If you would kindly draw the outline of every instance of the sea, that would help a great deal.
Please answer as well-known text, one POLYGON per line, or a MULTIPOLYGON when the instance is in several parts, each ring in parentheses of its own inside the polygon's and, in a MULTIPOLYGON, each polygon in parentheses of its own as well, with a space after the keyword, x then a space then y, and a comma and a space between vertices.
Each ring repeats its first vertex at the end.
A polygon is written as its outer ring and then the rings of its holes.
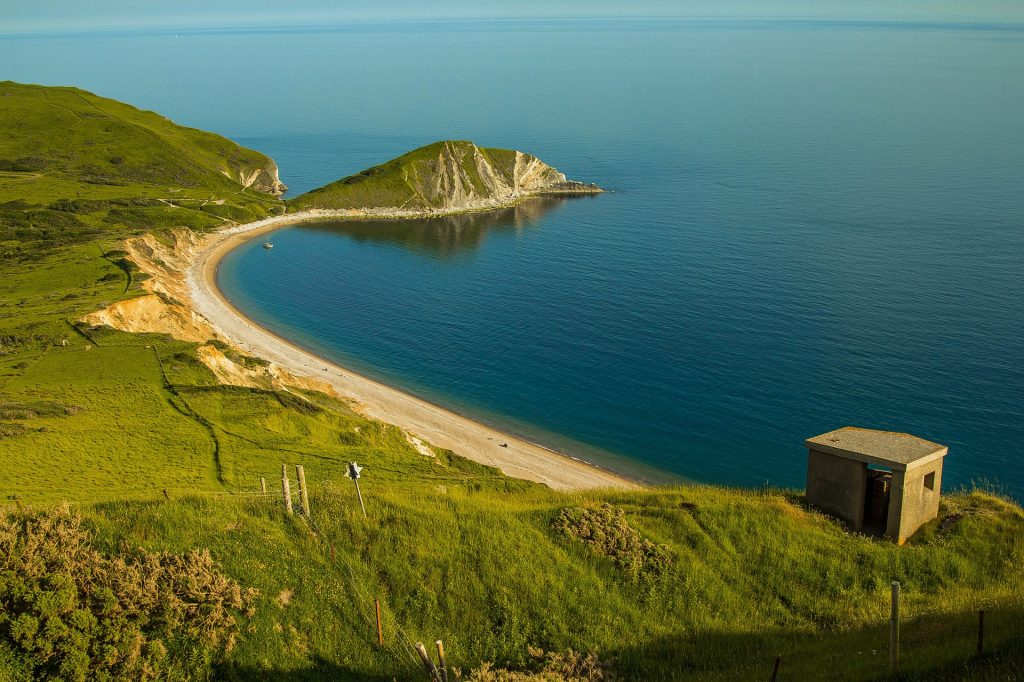
POLYGON ((347 24, 334 26, 190 29, 0 36, 0 79, 79 87, 159 112, 181 124, 211 130, 274 157, 293 196, 437 140, 459 139, 532 153, 570 176, 610 190, 596 197, 536 199, 511 210, 425 221, 333 223, 291 227, 272 234, 273 251, 254 241, 228 255, 218 277, 223 290, 247 315, 302 346, 387 383, 552 447, 646 480, 802 488, 806 463, 805 439, 845 425, 905 431, 949 446, 943 489, 982 486, 1024 500, 1024 25, 906 22, 604 18, 347 24))

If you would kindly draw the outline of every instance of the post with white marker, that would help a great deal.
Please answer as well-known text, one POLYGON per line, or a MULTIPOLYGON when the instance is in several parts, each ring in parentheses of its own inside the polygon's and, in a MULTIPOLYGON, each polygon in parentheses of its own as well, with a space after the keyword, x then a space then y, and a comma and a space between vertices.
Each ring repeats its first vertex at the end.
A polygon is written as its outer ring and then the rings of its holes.
POLYGON ((360 506, 365 518, 367 515, 360 489, 358 480, 363 467, 358 466, 356 462, 350 462, 348 468, 348 477, 354 481, 360 506))

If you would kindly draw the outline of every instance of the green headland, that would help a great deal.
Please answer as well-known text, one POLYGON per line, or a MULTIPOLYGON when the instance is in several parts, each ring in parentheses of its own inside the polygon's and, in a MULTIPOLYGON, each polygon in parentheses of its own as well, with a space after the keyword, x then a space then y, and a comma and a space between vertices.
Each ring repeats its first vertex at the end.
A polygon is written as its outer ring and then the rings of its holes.
POLYGON ((390 208, 401 211, 443 211, 477 209, 506 205, 525 195, 597 193, 601 191, 598 187, 566 179, 565 175, 531 155, 508 149, 481 148, 468 141, 441 141, 420 148, 387 162, 301 195, 288 203, 297 210, 313 209, 390 208))
POLYGON ((395 426, 366 418, 347 400, 273 378, 265 361, 216 338, 190 341, 82 323, 82 317, 121 301, 149 296, 174 305, 173 293, 154 293, 124 240, 150 234, 155 245, 178 243, 184 228, 199 234, 289 211, 313 208, 443 207, 508 192, 564 182, 523 154, 441 142, 283 204, 273 161, 224 139, 74 88, 50 88, 5 82, 0 84, 0 532, 0 680, 273 679, 428 680, 412 645, 443 640, 449 665, 474 680, 768 680, 779 656, 779 679, 875 680, 887 678, 890 584, 902 582, 902 680, 1019 679, 1024 672, 1024 513, 1017 504, 984 491, 945 491, 939 516, 902 546, 854 532, 806 505, 798 490, 744 490, 695 485, 620 491, 557 492, 411 439, 395 426), (247 373, 246 385, 223 383, 208 362, 212 350, 247 373), (360 483, 366 515, 344 471, 352 460, 365 467, 360 483), (301 515, 294 466, 303 465, 311 513, 301 515), (282 504, 282 462, 287 465, 295 514, 282 504), (984 652, 977 655, 977 622, 979 609, 987 610, 984 652), (375 599, 380 605, 383 646, 378 643, 375 599), (530 163, 540 184, 526 185, 530 163))

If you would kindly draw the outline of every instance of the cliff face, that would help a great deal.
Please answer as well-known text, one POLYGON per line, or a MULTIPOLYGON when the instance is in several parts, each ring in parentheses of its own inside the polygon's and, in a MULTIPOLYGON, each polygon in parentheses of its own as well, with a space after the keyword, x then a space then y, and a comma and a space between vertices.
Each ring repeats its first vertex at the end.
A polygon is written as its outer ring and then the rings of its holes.
POLYGON ((469 141, 444 141, 423 147, 393 160, 300 196, 291 204, 298 209, 341 209, 374 208, 404 211, 443 212, 479 209, 511 204, 528 197, 545 194, 577 194, 602 192, 597 186, 568 180, 565 175, 534 156, 517 151, 478 147, 469 141))
POLYGON ((442 209, 456 209, 490 201, 505 203, 526 194, 536 194, 563 191, 578 191, 586 187, 579 183, 570 183, 563 174, 534 156, 516 151, 482 149, 469 142, 442 142, 435 156, 411 163, 405 178, 421 204, 442 209))
POLYGON ((178 229, 167 235, 170 239, 158 240, 150 234, 125 240, 121 245, 127 256, 145 276, 140 287, 147 293, 117 302, 83 317, 81 321, 91 326, 106 326, 132 333, 151 333, 166 334, 176 339, 203 344, 196 349, 199 360, 211 370, 221 384, 278 390, 290 388, 319 391, 334 396, 338 395, 330 384, 313 378, 297 376, 273 363, 244 363, 245 352, 229 343, 210 321, 196 310, 186 279, 186 272, 197 256, 214 239, 211 235, 200 236, 187 229, 178 229), (206 343, 212 340, 221 341, 220 347, 206 343))
POLYGON ((280 179, 278 165, 268 158, 266 165, 261 167, 241 166, 236 169, 236 174, 232 179, 247 188, 280 197, 288 188, 280 179))

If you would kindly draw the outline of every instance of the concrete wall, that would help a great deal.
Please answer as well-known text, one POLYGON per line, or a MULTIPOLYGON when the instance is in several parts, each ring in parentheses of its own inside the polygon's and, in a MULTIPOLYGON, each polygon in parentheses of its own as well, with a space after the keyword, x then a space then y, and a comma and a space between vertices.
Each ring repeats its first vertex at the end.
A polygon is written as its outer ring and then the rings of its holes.
POLYGON ((893 484, 886 535, 896 540, 899 544, 903 544, 919 527, 937 516, 939 507, 943 458, 907 472, 893 472, 893 484), (934 481, 931 490, 924 485, 925 478, 934 472, 934 481))
MULTIPOLYGON (((815 506, 848 522, 853 530, 858 531, 862 530, 866 492, 867 464, 809 449, 806 492, 807 501, 815 506)), ((890 520, 892 517, 892 509, 890 505, 890 520)))

